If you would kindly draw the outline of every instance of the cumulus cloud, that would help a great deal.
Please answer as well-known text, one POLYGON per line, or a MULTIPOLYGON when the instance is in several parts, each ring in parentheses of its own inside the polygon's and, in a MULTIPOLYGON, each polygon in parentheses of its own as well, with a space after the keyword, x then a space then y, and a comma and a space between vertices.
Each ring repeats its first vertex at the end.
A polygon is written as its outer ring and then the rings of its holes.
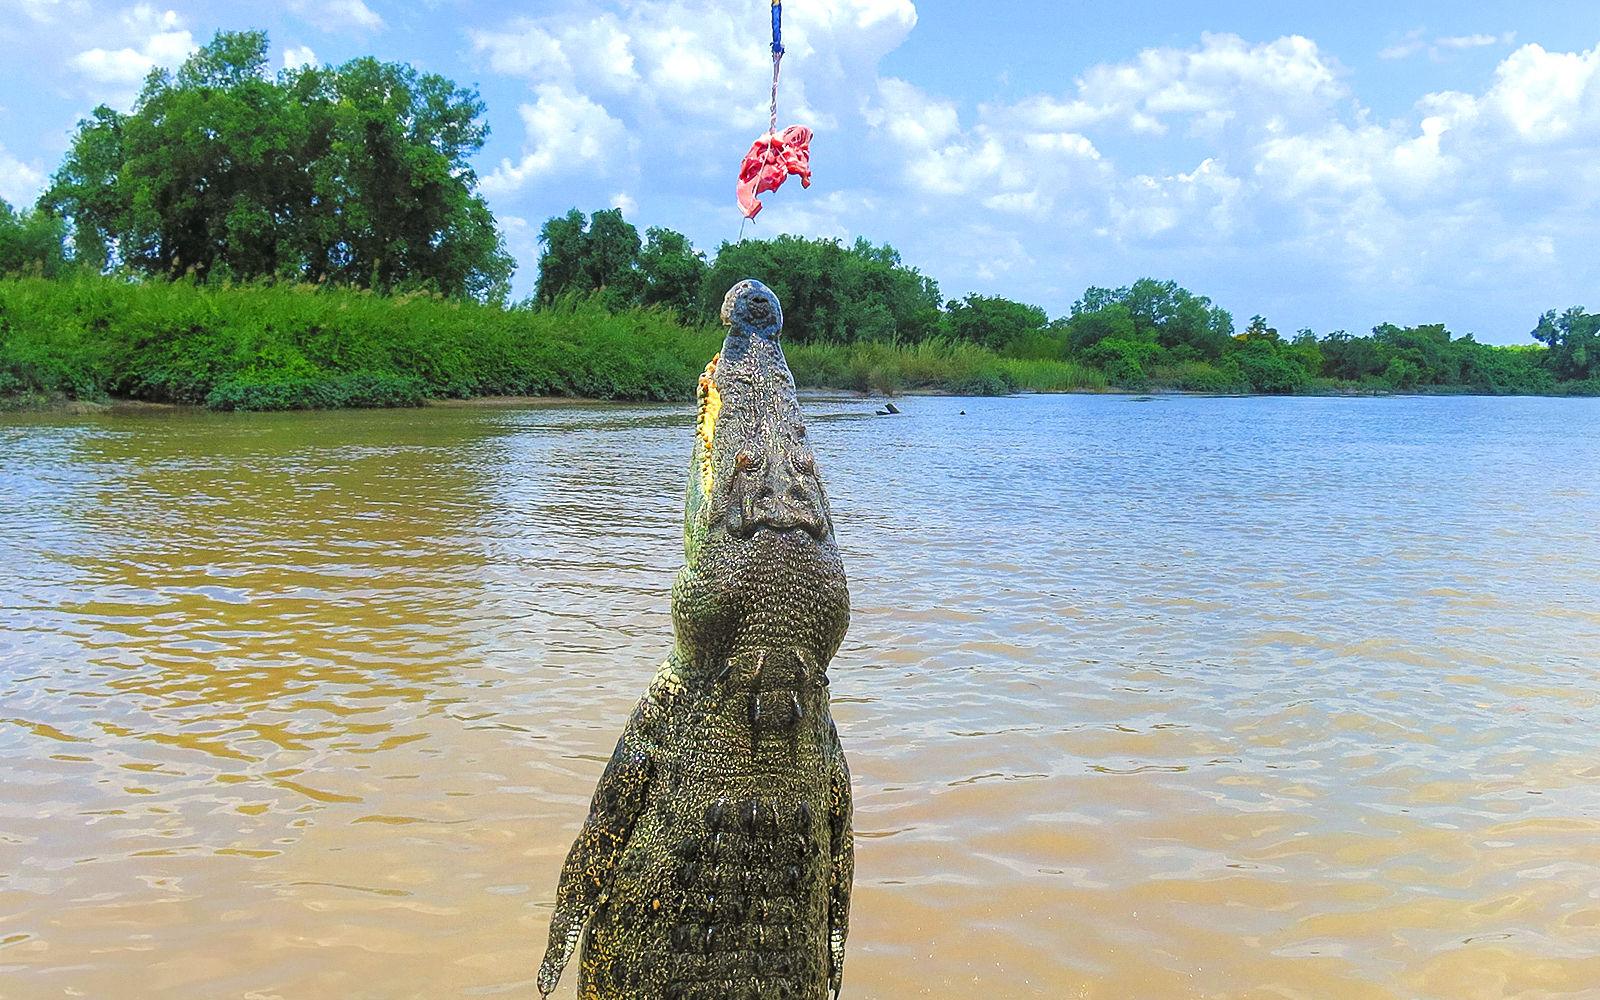
MULTIPOLYGON (((1511 273, 1532 287, 1565 260, 1570 282, 1595 271, 1583 254, 1600 199, 1600 55, 1523 46, 1508 52, 1483 90, 1422 95, 1409 115, 1381 123, 1362 107, 1347 68, 1314 41, 1300 35, 1255 42, 1230 34, 1203 34, 1197 45, 1157 47, 1086 69, 1066 91, 967 106, 921 82, 882 76, 877 66, 914 28, 917 12, 907 0, 837 0, 796 7, 789 23, 780 122, 802 121, 818 129, 813 162, 823 183, 802 196, 774 198, 759 222, 764 230, 846 237, 862 231, 893 242, 957 288, 996 281, 993 292, 1069 302, 1083 286, 1061 289, 1113 258, 1143 273, 1214 269, 1220 286, 1238 281, 1241 261, 1288 289, 1306 280, 1376 299, 1416 288, 1502 287, 1511 273)), ((533 184, 561 180, 573 194, 658 213, 660 201, 691 199, 696 214, 729 212, 732 160, 765 125, 769 73, 762 0, 649 0, 622 6, 575 0, 552 12, 471 34, 476 55, 488 69, 527 80, 523 149, 484 178, 484 190, 503 198, 533 184)), ((1385 56, 1474 50, 1513 43, 1512 35, 1433 36, 1418 30, 1385 56)))
POLYGON ((30 207, 42 191, 46 178, 45 172, 36 165, 25 162, 6 150, 4 145, 0 143, 0 197, 17 209, 24 209, 30 207))
POLYGON ((142 39, 137 45, 117 49, 93 48, 79 53, 68 61, 69 66, 98 83, 115 85, 129 97, 150 70, 158 66, 171 67, 180 63, 197 48, 191 33, 183 28, 181 19, 172 9, 162 12, 146 4, 141 4, 123 14, 121 19, 127 36, 142 39))
POLYGON ((361 0, 288 0, 288 9, 324 32, 360 34, 385 28, 385 21, 361 0))
POLYGON ((1245 192, 1226 155, 1205 157, 1189 171, 1125 174, 1100 151, 1090 134, 1164 136, 1176 129, 1228 151, 1321 126, 1335 105, 1349 96, 1342 67, 1308 40, 1295 35, 1252 46, 1236 36, 1206 34, 1196 49, 1148 49, 1130 63, 1098 65, 1083 75, 1070 95, 1035 95, 1015 103, 981 105, 971 128, 961 127, 955 106, 898 80, 883 80, 867 116, 890 147, 905 153, 903 178, 924 195, 972 199, 987 209, 1036 219, 1058 214, 1091 225, 1096 233, 1120 240, 1149 238, 1182 226, 1209 232, 1228 232, 1237 227, 1236 212, 1245 192))
MULTIPOLYGON (((658 154, 712 169, 712 155, 738 134, 753 139, 767 123, 772 64, 767 52, 765 0, 650 0, 621 7, 585 1, 568 4, 553 13, 514 19, 497 29, 471 32, 475 53, 493 71, 526 79, 540 99, 522 111, 529 130, 522 168, 503 164, 495 182, 502 189, 554 169, 570 158, 540 156, 558 129, 549 120, 563 116, 611 135, 617 125, 658 154)), ((860 95, 871 88, 880 59, 903 41, 917 20, 911 0, 836 0, 786 9, 784 79, 780 103, 780 124, 801 120, 820 130, 832 130, 856 110, 860 95)), ((605 139, 596 133, 585 148, 597 149, 605 139)), ((573 132, 566 149, 583 146, 573 132)))
MULTIPOLYGON (((1421 97, 1411 118, 1378 124, 1355 102, 1340 65, 1307 39, 1291 37, 1254 45, 1230 35, 1206 35, 1195 49, 1150 49, 1131 61, 1093 67, 1067 93, 978 106, 966 121, 955 103, 899 80, 883 79, 866 107, 877 147, 926 215, 964 232, 985 233, 1010 257, 971 257, 967 266, 973 280, 1061 252, 1066 232, 1099 238, 1105 249, 1151 259, 1151 253, 1192 262, 1226 249, 1281 268, 1294 260, 1303 272, 1370 288, 1502 286, 1513 268, 1533 280, 1590 238, 1600 197, 1600 51, 1561 54, 1528 44, 1508 55, 1483 93, 1442 92, 1421 97), (1186 166, 1157 171, 1124 165, 1105 150, 1127 135, 1180 137, 1207 150, 1186 166), (1013 247, 991 237, 1008 229, 1019 239, 1013 247)), ((1574 258, 1574 274, 1593 267, 1574 258)))
POLYGON ((314 52, 309 46, 301 45, 302 46, 287 48, 283 54, 283 61, 285 69, 291 70, 308 66, 316 66, 319 62, 314 52))
POLYGON ((530 181, 572 175, 582 171, 594 176, 605 177, 635 172, 625 155, 634 146, 625 127, 600 104, 552 83, 537 86, 538 101, 518 108, 526 131, 525 153, 516 164, 507 159, 481 182, 485 193, 501 194, 516 190, 530 181))

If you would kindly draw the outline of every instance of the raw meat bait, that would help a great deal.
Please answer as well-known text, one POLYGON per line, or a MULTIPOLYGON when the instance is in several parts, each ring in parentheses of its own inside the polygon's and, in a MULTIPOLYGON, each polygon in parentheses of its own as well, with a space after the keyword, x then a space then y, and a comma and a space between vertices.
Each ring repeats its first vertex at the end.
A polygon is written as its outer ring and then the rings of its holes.
POLYGON ((772 35, 773 77, 771 95, 769 131, 756 140, 741 162, 737 187, 737 201, 745 220, 754 219, 763 207, 756 195, 776 190, 792 175, 799 176, 803 187, 810 186, 809 143, 813 135, 809 128, 796 125, 779 132, 776 127, 777 116, 776 103, 780 64, 784 51, 781 41, 781 1, 772 0, 772 35))

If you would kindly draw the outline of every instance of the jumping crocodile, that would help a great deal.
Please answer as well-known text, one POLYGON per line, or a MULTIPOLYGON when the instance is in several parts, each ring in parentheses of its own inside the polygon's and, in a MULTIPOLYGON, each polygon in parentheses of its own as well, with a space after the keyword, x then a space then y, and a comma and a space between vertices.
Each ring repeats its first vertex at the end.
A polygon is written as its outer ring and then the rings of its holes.
POLYGON ((564 864, 537 987, 547 997, 582 940, 578 995, 585 1000, 821 1000, 840 991, 854 864, 850 777, 829 707, 827 668, 849 625, 849 597, 828 505, 781 347, 782 312, 776 295, 749 279, 730 289, 721 308, 726 340, 699 380, 697 424, 687 492, 684 532, 686 562, 671 591, 675 644, 631 716, 595 791, 586 821, 564 864))

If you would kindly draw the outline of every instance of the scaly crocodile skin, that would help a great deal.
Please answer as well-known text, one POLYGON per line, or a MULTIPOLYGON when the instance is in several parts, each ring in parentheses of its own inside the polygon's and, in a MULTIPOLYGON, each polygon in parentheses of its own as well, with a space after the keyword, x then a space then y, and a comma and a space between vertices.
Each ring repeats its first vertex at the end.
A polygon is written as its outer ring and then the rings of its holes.
POLYGON ((674 646, 630 719, 595 792, 590 812, 564 866, 537 987, 548 996, 581 940, 578 996, 591 1000, 822 1000, 840 989, 853 869, 850 778, 829 709, 827 667, 848 628, 849 598, 829 511, 781 347, 782 310, 771 290, 747 280, 731 289, 723 305, 725 344, 703 377, 685 514, 686 563, 673 587, 674 646))

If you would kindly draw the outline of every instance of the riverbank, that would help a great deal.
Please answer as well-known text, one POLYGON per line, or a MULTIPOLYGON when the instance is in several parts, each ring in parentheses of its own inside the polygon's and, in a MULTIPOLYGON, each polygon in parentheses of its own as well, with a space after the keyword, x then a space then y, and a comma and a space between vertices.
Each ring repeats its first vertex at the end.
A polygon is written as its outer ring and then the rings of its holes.
MULTIPOLYGON (((196 286, 187 282, 134 282, 99 276, 77 276, 66 280, 0 279, 0 409, 57 411, 122 399, 233 410, 265 410, 419 406, 433 400, 495 396, 677 402, 691 398, 698 375, 722 343, 720 328, 683 325, 671 311, 655 309, 610 310, 597 298, 568 297, 549 307, 509 307, 446 300, 423 293, 381 296, 364 291, 292 284, 196 286)), ((788 344, 787 353, 799 386, 892 394, 921 391, 994 396, 1019 391, 1105 390, 1105 374, 1073 361, 1008 358, 984 347, 935 339, 919 344, 788 344)))
MULTIPOLYGON (((448 300, 422 292, 388 296, 357 290, 298 284, 196 286, 188 282, 137 282, 95 274, 60 279, 0 278, 0 411, 84 412, 120 400, 242 410, 414 407, 438 400, 507 397, 685 402, 723 336, 716 327, 685 325, 665 309, 610 310, 600 297, 567 297, 548 307, 504 306, 448 300)), ((1354 381, 1309 376, 1321 364, 1298 349, 1245 337, 1235 338, 1222 358, 1201 360, 1151 344, 1106 340, 1076 355, 1054 341, 1006 351, 937 337, 914 344, 788 342, 785 351, 798 386, 861 393, 989 396, 1023 392, 1173 392, 1322 395, 1411 393, 1598 395, 1600 381, 1558 383, 1540 364, 1540 348, 1494 348, 1473 344, 1456 384, 1428 384, 1421 366, 1395 362, 1387 374, 1354 381)))

